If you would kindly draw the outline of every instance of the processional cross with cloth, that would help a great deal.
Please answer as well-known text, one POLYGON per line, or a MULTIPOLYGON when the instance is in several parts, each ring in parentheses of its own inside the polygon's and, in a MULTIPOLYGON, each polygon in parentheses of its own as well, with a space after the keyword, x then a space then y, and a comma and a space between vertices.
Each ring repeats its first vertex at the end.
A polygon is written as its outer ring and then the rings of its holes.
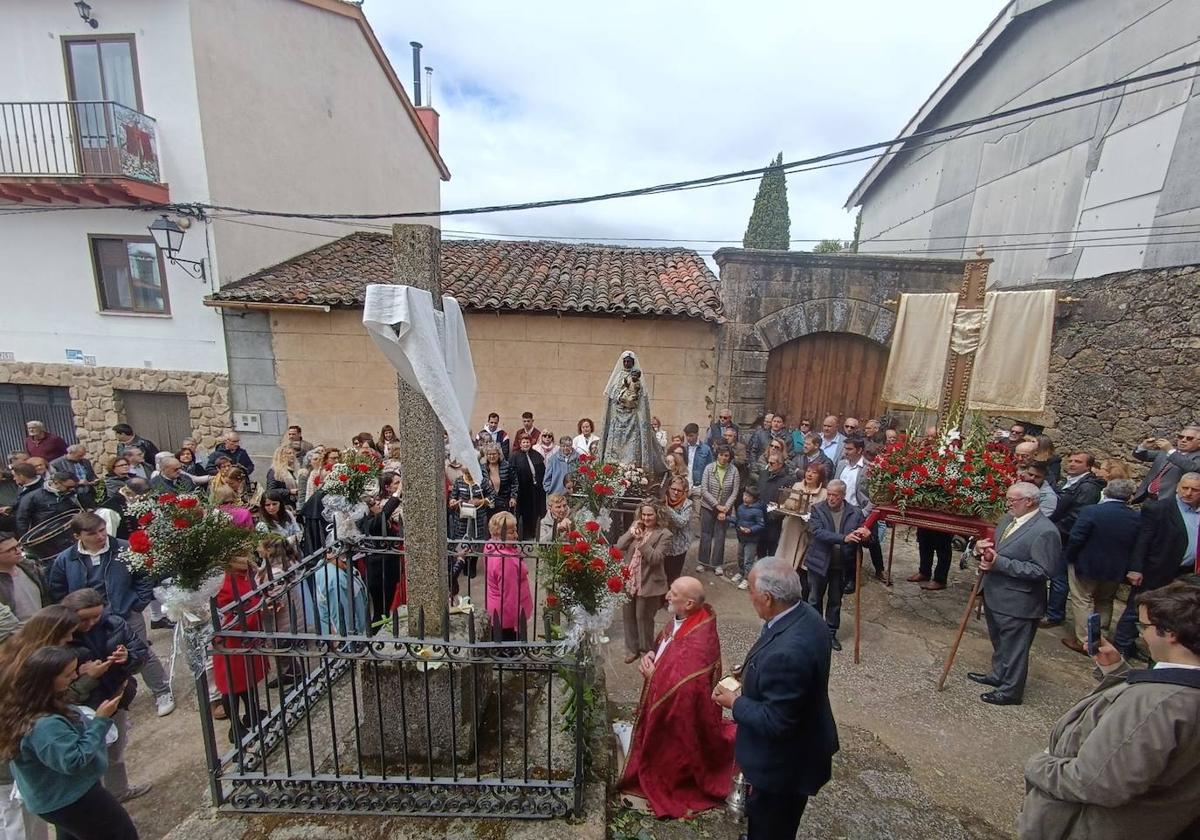
MULTIPOLYGON (((935 406, 944 433, 953 420, 973 410, 1032 420, 1043 419, 1056 300, 1055 290, 990 291, 986 289, 990 260, 978 259, 967 262, 958 293, 901 294, 881 401, 889 408, 927 410, 935 406)), ((962 536, 983 537, 990 529, 990 522, 924 512, 913 512, 887 507, 882 520, 893 526, 892 549, 896 525, 907 524, 962 536)), ((979 593, 981 576, 977 574, 972 592, 938 683, 941 691, 979 593)), ((856 588, 855 662, 859 662, 861 585, 856 588)), ((890 584, 892 555, 889 550, 888 579, 890 584)))

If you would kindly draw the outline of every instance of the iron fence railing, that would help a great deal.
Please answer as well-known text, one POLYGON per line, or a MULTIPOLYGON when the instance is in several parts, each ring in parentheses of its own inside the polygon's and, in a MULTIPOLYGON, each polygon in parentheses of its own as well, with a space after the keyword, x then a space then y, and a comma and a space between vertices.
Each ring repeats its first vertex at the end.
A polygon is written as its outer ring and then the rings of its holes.
MULTIPOLYGON (((501 608, 485 623, 480 612, 487 600, 486 554, 478 557, 478 600, 465 610, 446 599, 441 608, 441 631, 432 637, 424 633, 425 612, 416 615, 416 635, 408 634, 404 607, 391 610, 372 625, 367 562, 403 560, 399 544, 359 544, 350 552, 338 543, 227 597, 210 602, 214 635, 208 650, 213 674, 196 680, 211 788, 217 807, 243 811, 540 818, 580 813, 584 768, 584 721, 566 713, 583 690, 585 662, 579 652, 549 641, 552 628, 544 615, 536 632, 532 618, 519 611, 517 626, 503 636, 496 626, 509 593, 494 590, 504 575, 493 576, 493 605, 501 608), (228 721, 216 721, 208 704, 219 695, 228 721), (214 695, 210 680, 222 686, 222 694, 214 695)), ((536 562, 536 553, 523 547, 521 563, 536 562)), ((447 559, 466 556, 453 544, 447 559)))
POLYGON ((0 102, 0 176, 124 177, 154 183, 161 182, 155 119, 113 101, 48 101, 44 102, 0 102))

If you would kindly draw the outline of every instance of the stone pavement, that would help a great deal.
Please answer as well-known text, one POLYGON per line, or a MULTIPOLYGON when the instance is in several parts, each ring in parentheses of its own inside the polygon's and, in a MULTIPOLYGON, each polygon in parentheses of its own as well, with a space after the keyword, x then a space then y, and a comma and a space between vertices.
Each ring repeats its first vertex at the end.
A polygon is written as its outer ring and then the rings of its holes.
MULTIPOLYGON (((870 578, 863 588, 862 662, 853 664, 854 597, 843 604, 842 653, 835 652, 830 691, 843 749, 835 759, 835 779, 809 804, 800 837, 853 838, 1011 838, 1025 789, 1021 769, 1027 757, 1045 748, 1050 729, 1059 716, 1093 686, 1090 661, 1064 648, 1058 641, 1061 631, 1039 631, 1034 647, 1024 706, 992 707, 978 700, 984 688, 966 680, 965 672, 988 669, 991 651, 982 619, 971 621, 943 693, 936 692, 936 682, 970 592, 973 577, 953 565, 947 590, 929 593, 903 579, 916 570, 916 548, 902 530, 896 541, 893 589, 870 578)), ((712 575, 703 574, 711 603, 717 612, 726 668, 739 662, 760 632, 761 623, 753 613, 747 593, 712 575)), ((696 825, 661 823, 620 812, 614 820, 624 836, 663 838, 695 836, 689 832, 702 829, 714 838, 736 837, 739 829, 721 814, 708 814, 696 825)), ((641 687, 634 665, 624 666, 621 627, 612 628, 607 678, 614 714, 628 718, 641 687)))
MULTIPOLYGON (((1059 644, 1060 630, 1038 632, 1024 706, 991 708, 977 699, 983 688, 965 680, 967 670, 986 670, 991 652, 982 621, 972 620, 944 692, 937 693, 934 686, 968 596, 972 578, 954 565, 948 590, 932 594, 902 580, 916 568, 915 543, 907 542, 903 530, 897 540, 893 590, 869 579, 863 590, 862 664, 852 662, 853 598, 844 605, 841 637, 845 650, 835 654, 830 689, 843 748, 835 760, 835 779, 810 804, 800 836, 834 838, 1010 838, 1024 791, 1021 770, 1026 757, 1043 749, 1053 721, 1092 686, 1090 662, 1059 644)), ((167 718, 155 718, 152 698, 143 688, 134 702, 129 764, 132 781, 155 783, 152 793, 127 805, 144 840, 162 838, 207 800, 207 780, 193 692, 180 661, 176 668, 177 711, 167 718)), ((727 665, 740 661, 759 632, 760 625, 747 596, 724 580, 705 574, 710 600, 716 609, 727 665)), ((613 837, 736 837, 739 830, 718 811, 695 822, 660 823, 617 810, 612 821, 613 837)), ((634 666, 624 666, 620 622, 612 628, 606 667, 611 707, 628 717, 641 686, 634 666)), ((168 631, 151 632, 164 662, 171 648, 168 631)), ((281 837, 299 829, 280 820, 281 837)))

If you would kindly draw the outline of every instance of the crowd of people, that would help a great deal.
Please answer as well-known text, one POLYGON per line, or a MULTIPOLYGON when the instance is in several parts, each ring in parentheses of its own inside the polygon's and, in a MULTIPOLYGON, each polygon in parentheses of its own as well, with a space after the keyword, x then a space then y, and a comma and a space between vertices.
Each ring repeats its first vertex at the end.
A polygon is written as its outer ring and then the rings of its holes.
MULTIPOLYGON (((162 716, 175 709, 169 680, 146 631, 171 625, 155 608, 154 579, 115 560, 136 523, 125 512, 132 499, 163 492, 205 494, 238 524, 268 535, 254 553, 229 559, 218 601, 231 602, 332 540, 320 503, 323 481, 348 452, 375 459, 380 479, 368 489, 364 534, 404 538, 400 443, 392 426, 355 435, 346 447, 312 445, 291 425, 262 475, 232 430, 208 453, 190 439, 166 453, 125 424, 114 427, 116 451, 97 472, 85 446, 68 444, 35 421, 23 451, 11 453, 0 486, 0 707, 11 773, 0 793, 6 824, 13 822, 12 784, 23 794, 16 822, 46 820, 68 836, 91 837, 83 812, 110 814, 116 837, 137 836, 120 804, 149 790, 130 782, 124 766, 129 711, 140 675, 162 716), (64 547, 37 563, 25 558, 18 541, 55 522, 63 522, 64 547), (24 795, 32 783, 54 793, 24 795)), ((819 425, 769 414, 743 429, 723 410, 706 429, 689 422, 673 437, 653 418, 654 438, 664 447, 666 472, 614 538, 617 548, 639 560, 623 615, 626 658, 650 681, 675 635, 712 614, 704 605, 704 575, 744 589, 767 622, 803 610, 803 644, 828 679, 828 664, 811 638, 814 625, 825 628, 829 650, 839 650, 840 607, 865 552, 881 579, 884 527, 870 499, 871 461, 904 434, 883 420, 827 417, 819 425), (665 608, 675 620, 656 633, 657 613, 665 608), (694 577, 684 572, 696 542, 694 577), (730 536, 737 553, 725 556, 730 536)), ((1119 663, 1195 650, 1187 610, 1170 612, 1171 649, 1148 623, 1163 608, 1154 593, 1197 570, 1197 521, 1200 517, 1200 427, 1186 426, 1173 441, 1147 437, 1131 455, 1150 469, 1136 482, 1122 460, 1080 450, 1058 455, 1052 440, 1017 422, 1001 437, 1019 468, 993 539, 977 542, 988 629, 995 651, 990 670, 968 675, 989 689, 981 699, 1000 706, 1022 702, 1033 634, 1073 619, 1063 645, 1085 654, 1088 615, 1098 613, 1106 638, 1098 662, 1110 671, 1119 663), (1133 591, 1114 624, 1114 601, 1123 582, 1133 591)), ((499 638, 513 640, 534 609, 529 574, 517 541, 560 541, 578 525, 573 484, 580 455, 597 453, 594 421, 580 418, 573 435, 541 430, 527 411, 511 436, 494 412, 476 435, 481 480, 447 455, 445 485, 447 528, 451 539, 484 543, 448 556, 455 582, 484 562, 485 607, 499 638)), ((762 751, 776 734, 764 704, 775 689, 758 673, 735 691, 713 693, 739 724, 738 762, 749 775, 758 819, 800 820, 802 801, 829 778, 823 768, 837 746, 831 720, 805 735, 822 741, 822 755, 805 785, 777 784, 762 751)), ((310 617, 321 632, 357 633, 406 601, 403 559, 369 554, 331 556, 314 579, 317 606, 310 617)), ((238 667, 212 662, 213 715, 228 721, 235 743, 260 715, 255 687, 269 676, 260 657, 236 657, 238 667)), ((908 580, 933 593, 946 588, 953 548, 948 534, 917 529, 919 568, 908 580)), ((258 626, 280 629, 305 607, 251 611, 258 626)), ((938 446, 940 431, 930 427, 925 442, 938 446)), ((295 677, 282 668, 271 678, 288 683, 295 677)))

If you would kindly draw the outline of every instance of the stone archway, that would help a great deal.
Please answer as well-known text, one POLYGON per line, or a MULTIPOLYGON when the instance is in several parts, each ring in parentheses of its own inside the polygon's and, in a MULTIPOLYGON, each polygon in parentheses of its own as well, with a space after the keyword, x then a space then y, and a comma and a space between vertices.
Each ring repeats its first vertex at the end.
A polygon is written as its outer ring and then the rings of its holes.
MULTIPOLYGON (((789 374, 783 373, 787 356, 798 351, 778 350, 799 339, 816 335, 845 345, 841 354, 860 347, 862 356, 847 362, 859 369, 839 371, 842 376, 872 376, 876 366, 886 366, 886 355, 895 322, 894 303, 901 293, 957 291, 962 285, 965 261, 858 254, 840 254, 722 249, 713 255, 720 268, 721 293, 726 319, 720 327, 717 345, 716 406, 732 408, 736 422, 746 425, 765 410, 777 408, 768 402, 768 371, 776 357, 774 380, 789 374)), ((837 347, 826 347, 823 368, 835 363, 837 347)), ((791 390, 773 385, 775 398, 792 401, 791 390)), ((806 340, 819 350, 822 338, 811 338, 806 340)), ((838 410, 836 399, 827 410, 838 410)))

